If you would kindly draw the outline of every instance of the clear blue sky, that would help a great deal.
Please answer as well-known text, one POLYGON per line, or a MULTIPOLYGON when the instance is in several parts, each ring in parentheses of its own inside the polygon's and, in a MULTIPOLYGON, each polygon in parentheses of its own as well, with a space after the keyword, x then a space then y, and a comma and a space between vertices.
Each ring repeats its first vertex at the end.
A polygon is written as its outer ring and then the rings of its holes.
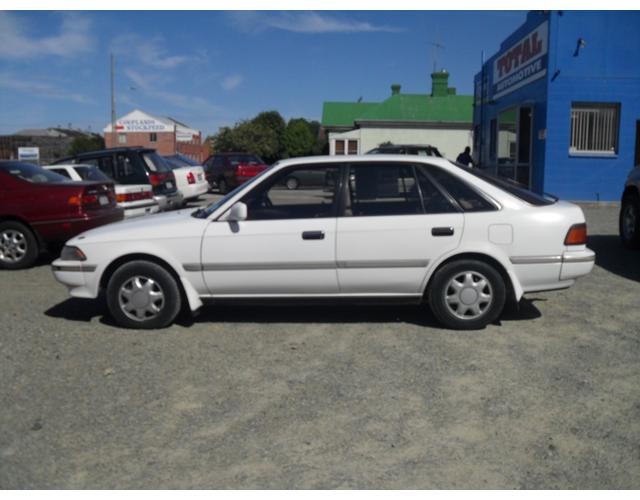
POLYGON ((382 12, 378 11, 296 12, 0 12, 0 133, 12 133, 20 129, 62 125, 100 131, 110 121, 109 54, 115 52, 117 60, 116 88, 118 117, 137 107, 155 114, 173 117, 208 134, 265 110, 276 109, 286 118, 297 117, 320 120, 323 100, 380 101, 390 95, 390 83, 401 83, 403 92, 428 93, 433 65, 432 41, 446 46, 438 54, 438 66, 450 71, 450 84, 463 94, 472 94, 473 75, 479 70, 481 49, 490 57, 499 47, 500 42, 525 20, 526 12, 382 12))

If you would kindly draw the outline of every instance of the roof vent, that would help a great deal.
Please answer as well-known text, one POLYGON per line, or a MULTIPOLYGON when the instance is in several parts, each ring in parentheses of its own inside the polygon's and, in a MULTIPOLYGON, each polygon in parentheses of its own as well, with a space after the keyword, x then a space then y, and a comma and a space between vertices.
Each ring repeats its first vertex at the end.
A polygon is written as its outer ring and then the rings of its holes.
POLYGON ((392 84, 391 87, 392 95, 396 95, 400 94, 401 86, 400 84, 392 84))

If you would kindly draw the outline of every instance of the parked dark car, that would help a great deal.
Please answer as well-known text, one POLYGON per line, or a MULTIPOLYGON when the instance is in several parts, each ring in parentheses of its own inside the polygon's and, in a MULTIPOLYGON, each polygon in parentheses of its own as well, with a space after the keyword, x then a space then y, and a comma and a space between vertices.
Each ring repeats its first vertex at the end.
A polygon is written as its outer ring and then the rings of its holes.
POLYGON ((113 182, 97 182, 91 181, 73 182, 62 176, 31 164, 15 161, 0 161, 0 268, 9 269, 18 269, 30 267, 36 260, 41 251, 46 249, 55 250, 70 238, 86 230, 123 219, 124 210, 117 206, 113 182))
POLYGON ((429 145, 386 145, 384 146, 380 146, 366 153, 369 154, 393 154, 416 155, 436 157, 442 157, 442 155, 436 147, 429 145))
POLYGON ((173 171, 163 158, 153 149, 140 147, 128 147, 126 148, 115 148, 84 153, 58 160, 53 164, 60 164, 77 163, 94 165, 117 183, 126 185, 137 184, 151 184, 155 198, 161 210, 165 210, 182 207, 183 203, 183 196, 177 188, 173 171))
POLYGON ((216 153, 207 159, 204 163, 205 175, 211 187, 213 188, 217 187, 220 193, 227 193, 228 191, 249 180, 268 168, 268 165, 257 155, 245 153, 216 153))

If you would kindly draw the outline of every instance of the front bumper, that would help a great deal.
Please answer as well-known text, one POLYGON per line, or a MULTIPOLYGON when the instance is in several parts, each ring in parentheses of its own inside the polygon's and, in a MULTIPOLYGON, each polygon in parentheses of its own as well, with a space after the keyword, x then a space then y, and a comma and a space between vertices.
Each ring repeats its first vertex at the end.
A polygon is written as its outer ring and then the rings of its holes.
POLYGON ((97 292, 98 288, 96 281, 98 278, 96 271, 96 266, 85 262, 73 261, 68 261, 57 259, 52 264, 52 271, 55 279, 60 283, 67 287, 69 293, 72 297, 85 298, 96 298, 98 294, 97 292))

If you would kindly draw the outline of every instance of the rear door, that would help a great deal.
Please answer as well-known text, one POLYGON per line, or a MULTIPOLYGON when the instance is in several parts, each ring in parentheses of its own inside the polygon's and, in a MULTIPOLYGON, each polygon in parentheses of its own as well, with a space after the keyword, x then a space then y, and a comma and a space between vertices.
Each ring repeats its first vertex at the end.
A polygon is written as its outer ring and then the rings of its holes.
POLYGON ((340 292, 352 294, 422 294, 421 286, 429 265, 442 255, 454 249, 459 245, 464 224, 464 216, 443 192, 439 190, 424 172, 405 162, 353 163, 349 168, 344 210, 337 223, 337 268, 340 292))
POLYGON ((331 164, 289 167, 266 179, 249 192, 242 200, 248 206, 248 219, 240 222, 212 221, 208 226, 202 244, 202 269, 205 280, 211 294, 218 296, 248 296, 318 294, 338 294, 336 266, 337 181, 341 167, 331 164), (322 184, 310 186, 293 191, 287 189, 285 182, 289 175, 299 175, 306 176, 319 174, 327 181, 322 184))

